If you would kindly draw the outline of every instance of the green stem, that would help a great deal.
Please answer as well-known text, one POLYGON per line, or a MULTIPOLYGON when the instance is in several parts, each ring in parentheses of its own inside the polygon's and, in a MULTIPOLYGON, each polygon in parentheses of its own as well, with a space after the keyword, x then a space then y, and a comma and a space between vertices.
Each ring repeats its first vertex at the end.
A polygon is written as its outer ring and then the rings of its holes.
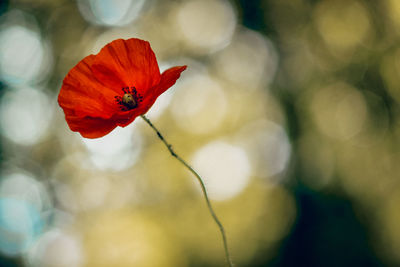
POLYGON ((159 131, 151 122, 145 115, 141 115, 142 119, 155 131, 157 135, 160 139, 165 145, 168 149, 172 156, 174 157, 184 165, 197 179, 200 184, 201 188, 207 204, 210 213, 214 220, 218 226, 222 236, 225 253, 226 259, 230 267, 234 267, 229 253, 228 247, 227 240, 224 228, 213 209, 210 201, 208 195, 205 185, 202 179, 198 173, 187 163, 180 156, 176 154, 172 147, 165 139, 159 131))

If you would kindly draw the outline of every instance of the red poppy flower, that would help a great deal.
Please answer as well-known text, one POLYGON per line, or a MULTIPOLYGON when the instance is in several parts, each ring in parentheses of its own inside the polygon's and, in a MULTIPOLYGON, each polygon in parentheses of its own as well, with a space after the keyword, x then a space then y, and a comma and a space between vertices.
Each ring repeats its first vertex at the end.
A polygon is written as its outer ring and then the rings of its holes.
POLYGON ((121 39, 115 40, 103 47, 97 55, 90 55, 81 60, 76 66, 72 68, 64 79, 57 101, 64 111, 66 120, 71 130, 78 132, 85 138, 98 138, 107 134, 118 126, 124 127, 128 125, 138 116, 145 114, 154 103, 159 96, 175 83, 187 66, 178 66, 168 69, 161 74, 160 73, 156 58, 148 42, 134 38, 126 40, 121 39))

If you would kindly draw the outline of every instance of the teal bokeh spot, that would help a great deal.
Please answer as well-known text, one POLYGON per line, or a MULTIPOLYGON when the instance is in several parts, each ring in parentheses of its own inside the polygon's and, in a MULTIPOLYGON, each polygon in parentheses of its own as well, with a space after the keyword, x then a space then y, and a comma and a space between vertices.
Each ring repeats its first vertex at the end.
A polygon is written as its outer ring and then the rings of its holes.
POLYGON ((4 254, 10 255, 12 256, 21 253, 28 249, 39 236, 43 228, 43 220, 41 219, 40 212, 30 203, 21 199, 7 198, 0 198, 0 251, 4 254))

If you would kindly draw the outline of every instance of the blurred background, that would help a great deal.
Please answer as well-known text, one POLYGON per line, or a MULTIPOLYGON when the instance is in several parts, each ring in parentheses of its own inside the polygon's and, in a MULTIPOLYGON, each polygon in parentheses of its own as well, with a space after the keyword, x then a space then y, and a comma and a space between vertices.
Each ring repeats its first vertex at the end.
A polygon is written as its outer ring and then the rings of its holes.
POLYGON ((182 157, 188 160, 204 178, 217 213, 226 229, 235 266, 400 266, 400 112, 400 0, 168 0, 0 0, 0 7, 0 266, 78 267, 83 266, 195 267, 206 266, 224 266, 225 260, 220 234, 207 209, 198 184, 188 171, 171 156, 152 130, 139 118, 127 128, 118 128, 104 138, 89 141, 69 130, 56 100, 64 76, 83 57, 96 52, 113 39, 136 37, 150 41, 162 71, 173 65, 189 65, 177 83, 157 100, 147 115, 182 157))

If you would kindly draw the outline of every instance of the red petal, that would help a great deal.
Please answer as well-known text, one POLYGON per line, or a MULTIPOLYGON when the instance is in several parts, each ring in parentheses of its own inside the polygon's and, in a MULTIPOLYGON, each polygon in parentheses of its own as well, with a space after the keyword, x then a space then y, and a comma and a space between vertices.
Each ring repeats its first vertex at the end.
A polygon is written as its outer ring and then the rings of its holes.
POLYGON ((113 130, 117 126, 114 120, 98 118, 88 117, 78 117, 71 115, 66 114, 66 119, 69 126, 72 131, 79 132, 83 137, 88 138, 98 138, 104 136, 113 130))
POLYGON ((180 77, 181 73, 182 72, 187 68, 186 64, 185 66, 177 66, 170 68, 166 70, 162 73, 161 80, 159 84, 155 93, 156 95, 157 93, 157 97, 160 95, 173 85, 175 84, 176 80, 180 77))
POLYGON ((115 40, 107 45, 96 55, 90 55, 78 63, 65 77, 58 99, 59 105, 63 108, 67 122, 72 131, 77 131, 85 138, 96 138, 104 136, 118 126, 124 127, 129 124, 138 116, 146 113, 156 100, 158 96, 174 84, 186 66, 174 67, 166 70, 161 76, 155 56, 148 42, 133 38, 126 40, 115 40), (135 86, 138 92, 143 98, 138 107, 128 111, 121 111, 120 106, 115 100, 115 96, 123 96, 122 88, 135 86))
POLYGON ((74 110, 74 116, 82 117, 89 116, 94 117, 109 118, 118 110, 118 106, 115 102, 114 96, 117 94, 114 91, 102 85, 94 76, 91 69, 95 56, 89 55, 82 60, 73 68, 72 68, 65 78, 61 89, 58 98, 59 105, 65 110, 74 110))
POLYGON ((173 85, 174 85, 176 81, 180 76, 181 72, 182 72, 188 67, 186 66, 178 66, 170 68, 165 71, 164 71, 161 77, 160 83, 146 93, 148 94, 144 96, 142 104, 142 108, 143 110, 141 114, 145 114, 155 102, 157 98, 169 88, 173 85))
POLYGON ((178 67, 173 67, 163 72, 160 83, 151 89, 147 91, 147 95, 144 96, 143 100, 138 107, 134 109, 127 112, 123 112, 115 116, 116 121, 118 126, 124 127, 128 125, 133 122, 136 117, 145 114, 151 107, 155 102, 158 97, 169 88, 173 85, 180 76, 181 72, 185 70, 188 66, 176 66, 178 67))
POLYGON ((116 124, 121 127, 125 127, 131 123, 139 116, 145 113, 145 109, 143 105, 142 107, 134 109, 130 111, 129 110, 129 115, 125 115, 127 114, 121 116, 117 115, 115 116, 116 124))
POLYGON ((120 81, 124 81, 124 86, 135 86, 141 94, 145 94, 146 91, 160 82, 160 74, 156 58, 148 42, 134 38, 126 40, 118 39, 106 45, 96 56, 93 66, 93 71, 96 77, 106 85, 115 90, 121 90, 121 86, 116 86, 120 81))

